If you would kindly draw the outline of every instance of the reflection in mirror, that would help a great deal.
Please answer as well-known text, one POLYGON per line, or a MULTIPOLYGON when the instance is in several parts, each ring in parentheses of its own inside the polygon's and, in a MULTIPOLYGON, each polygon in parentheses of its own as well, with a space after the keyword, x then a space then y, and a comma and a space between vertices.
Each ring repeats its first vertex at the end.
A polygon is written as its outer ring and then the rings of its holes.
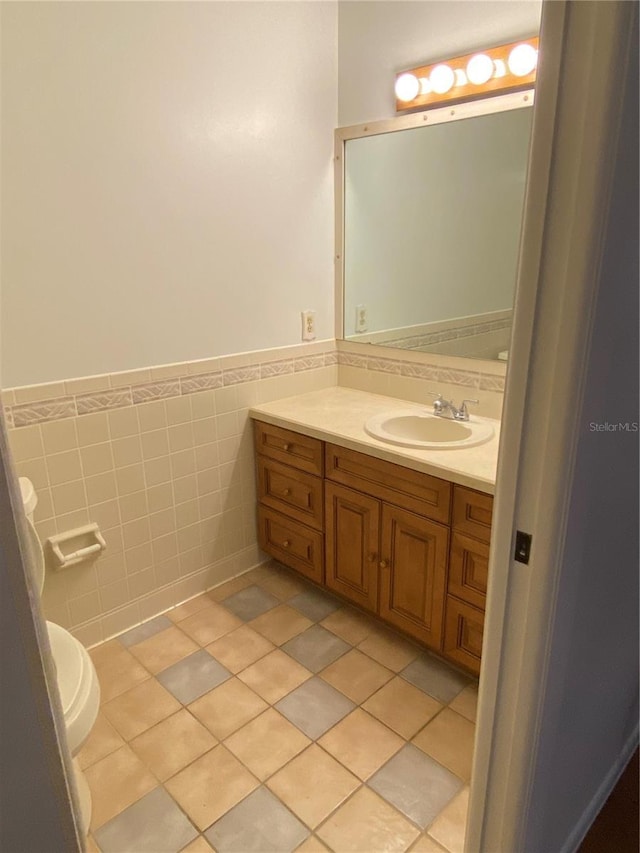
MULTIPOLYGON (((349 340, 475 358, 506 359, 510 332, 532 114, 530 94, 510 97, 508 110, 503 99, 494 98, 466 106, 465 118, 450 119, 452 110, 438 110, 440 121, 426 126, 420 116, 411 120, 422 126, 388 132, 379 132, 369 124, 367 137, 346 139, 344 150, 344 237, 343 260, 344 292, 343 336, 349 340), (490 112, 492 103, 501 102, 500 112, 490 112)), ((381 123, 388 131, 394 122, 381 123)))

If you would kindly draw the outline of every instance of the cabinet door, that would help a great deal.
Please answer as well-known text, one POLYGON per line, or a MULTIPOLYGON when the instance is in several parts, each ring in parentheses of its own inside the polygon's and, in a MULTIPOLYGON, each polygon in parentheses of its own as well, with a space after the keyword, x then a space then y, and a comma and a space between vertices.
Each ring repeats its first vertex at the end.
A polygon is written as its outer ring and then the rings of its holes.
POLYGON ((325 487, 326 548, 325 581, 327 586, 370 611, 377 612, 378 590, 378 550, 380 503, 373 498, 327 481, 325 487))
POLYGON ((480 669, 484 622, 484 612, 449 595, 447 601, 444 653, 448 658, 465 667, 478 676, 480 669))
POLYGON ((383 503, 380 572, 380 616, 434 649, 441 649, 446 589, 446 575, 449 533, 445 527, 415 514, 383 503))
POLYGON ((449 570, 448 592, 473 605, 484 610, 485 606, 488 576, 489 544, 480 541, 453 530, 452 535, 449 570))

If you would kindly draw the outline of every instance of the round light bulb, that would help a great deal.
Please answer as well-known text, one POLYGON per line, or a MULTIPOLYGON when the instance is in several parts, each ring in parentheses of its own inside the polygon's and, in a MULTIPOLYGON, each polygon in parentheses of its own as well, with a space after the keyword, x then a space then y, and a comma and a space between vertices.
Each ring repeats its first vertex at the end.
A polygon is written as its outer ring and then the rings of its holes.
POLYGON ((527 76, 536 68, 538 53, 534 47, 525 43, 517 46, 510 52, 508 60, 508 67, 512 74, 519 77, 527 76))
POLYGON ((476 85, 481 85, 489 81, 493 75, 495 70, 494 64, 490 57, 485 54, 477 54, 471 58, 467 64, 467 76, 470 82, 476 85))
POLYGON ((434 67, 431 72, 429 78, 433 91, 439 94, 444 94, 452 88, 455 82, 455 74, 449 65, 441 64, 434 67))
POLYGON ((417 96, 420 91, 420 83, 417 77, 412 74, 407 73, 399 76, 396 81, 395 86, 395 93, 398 100, 405 102, 410 102, 417 96))

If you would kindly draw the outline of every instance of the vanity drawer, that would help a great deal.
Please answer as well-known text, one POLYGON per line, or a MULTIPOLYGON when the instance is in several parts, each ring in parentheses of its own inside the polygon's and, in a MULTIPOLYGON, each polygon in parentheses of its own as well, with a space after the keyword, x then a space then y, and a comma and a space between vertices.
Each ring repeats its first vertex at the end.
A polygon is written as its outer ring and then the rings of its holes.
POLYGON ((258 480, 258 497, 263 504, 315 529, 322 530, 323 524, 323 480, 313 475, 300 471, 258 454, 256 459, 258 480))
POLYGON ((451 484, 441 479, 351 450, 327 443, 325 451, 325 466, 327 478, 434 520, 445 524, 449 523, 451 492, 451 484))
POLYGON ((317 583, 323 583, 323 538, 322 534, 265 507, 259 505, 258 514, 258 534, 260 547, 284 564, 293 568, 317 583))
POLYGON ((259 421, 255 421, 255 437, 256 451, 275 460, 303 471, 319 476, 323 475, 323 443, 317 439, 259 421))
POLYGON ((448 595, 446 608, 444 644, 443 652, 445 656, 468 669, 475 674, 479 675, 481 657, 484 621, 484 612, 468 604, 448 595))
POLYGON ((452 530, 449 567, 448 592, 469 603, 484 610, 486 597, 488 574, 489 544, 465 535, 456 530, 452 530))
POLYGON ((493 503, 493 497, 489 495, 459 486, 455 486, 454 490, 452 527, 456 530, 469 535, 485 543, 490 543, 493 503))

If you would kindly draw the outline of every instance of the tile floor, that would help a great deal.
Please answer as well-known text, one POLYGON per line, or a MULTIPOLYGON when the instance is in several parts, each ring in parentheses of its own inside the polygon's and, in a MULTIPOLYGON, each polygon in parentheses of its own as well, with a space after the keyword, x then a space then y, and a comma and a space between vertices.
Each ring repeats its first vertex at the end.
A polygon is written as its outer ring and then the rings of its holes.
POLYGON ((95 728, 78 756, 94 798, 89 850, 107 853, 205 853, 246 853, 415 851, 422 853, 462 852, 475 725, 476 685, 467 677, 272 562, 190 601, 92 650, 102 689, 102 708, 95 728))

